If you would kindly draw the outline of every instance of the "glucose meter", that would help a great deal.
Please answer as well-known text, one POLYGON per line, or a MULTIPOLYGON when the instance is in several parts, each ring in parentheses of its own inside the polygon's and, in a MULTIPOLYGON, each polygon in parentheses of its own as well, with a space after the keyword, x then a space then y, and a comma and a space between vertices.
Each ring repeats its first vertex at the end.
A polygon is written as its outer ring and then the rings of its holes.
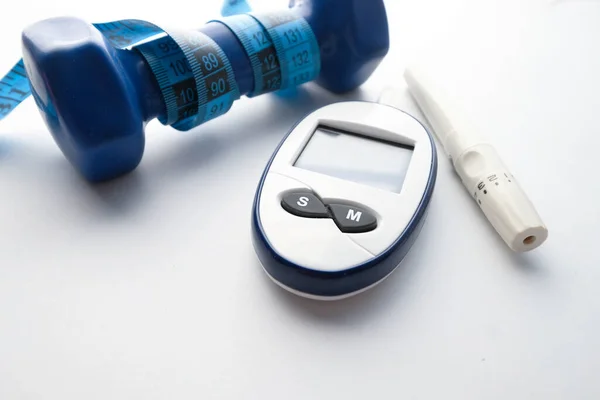
POLYGON ((267 165, 257 188, 253 209, 253 237, 255 250, 266 273, 280 286, 298 295, 318 299, 337 299, 353 295, 373 287, 392 273, 410 249, 421 229, 434 188, 437 171, 436 149, 430 134, 415 118, 396 108, 381 104, 358 101, 330 104, 304 117, 282 140, 267 165))

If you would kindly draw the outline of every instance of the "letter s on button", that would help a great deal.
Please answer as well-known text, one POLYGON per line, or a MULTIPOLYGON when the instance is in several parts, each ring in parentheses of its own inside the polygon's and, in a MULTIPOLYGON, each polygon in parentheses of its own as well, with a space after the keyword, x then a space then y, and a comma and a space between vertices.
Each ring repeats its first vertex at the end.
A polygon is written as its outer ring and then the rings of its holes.
POLYGON ((305 207, 307 206, 309 202, 309 198, 305 197, 300 197, 297 203, 298 206, 305 207))
POLYGON ((282 196, 281 205, 287 212, 300 217, 313 218, 329 218, 328 210, 315 194, 305 190, 295 191, 286 193, 282 196))

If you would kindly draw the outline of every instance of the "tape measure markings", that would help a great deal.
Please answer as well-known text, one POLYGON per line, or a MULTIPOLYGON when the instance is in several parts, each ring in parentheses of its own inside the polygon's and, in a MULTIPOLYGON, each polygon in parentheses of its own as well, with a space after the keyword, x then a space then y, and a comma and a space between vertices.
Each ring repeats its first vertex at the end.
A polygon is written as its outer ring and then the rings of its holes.
MULTIPOLYGON (((223 62, 224 67, 219 71, 215 71, 210 80, 207 79, 207 91, 210 87, 209 98, 213 100, 206 104, 208 114, 208 118, 212 119, 224 114, 230 109, 234 101, 240 98, 240 93, 235 78, 233 69, 229 62, 223 62), (217 96, 215 95, 223 92, 223 95, 217 96)), ((217 58, 223 61, 227 60, 227 56, 219 46, 216 46, 217 52, 217 58)))
POLYGON ((295 14, 290 9, 282 12, 251 14, 267 31, 275 47, 280 63, 282 79, 281 88, 285 89, 302 84, 315 79, 320 72, 321 67, 320 52, 319 46, 313 31, 305 19, 295 14))
POLYGON ((240 97, 233 70, 224 52, 213 40, 203 33, 193 31, 181 33, 172 31, 170 35, 177 42, 191 66, 191 71, 195 80, 198 99, 198 109, 196 114, 172 126, 176 129, 186 130, 212 119, 227 112, 231 107, 234 101, 240 97))
POLYGON ((239 92, 231 66, 223 51, 214 41, 204 34, 196 31, 184 32, 164 30, 148 22, 137 20, 125 20, 101 25, 103 33, 115 46, 126 47, 163 32, 166 36, 132 47, 145 58, 158 83, 167 112, 166 117, 159 117, 160 122, 182 131, 188 130, 228 111, 235 100, 239 98, 239 92), (219 73, 218 77, 210 77, 219 73))
POLYGON ((22 59, 13 66, 9 72, 0 82, 0 120, 4 118, 22 102, 30 96, 31 92, 23 61, 22 59))
MULTIPOLYGON (((156 80, 166 107, 166 116, 159 117, 160 122, 179 130, 188 130, 227 112, 240 95, 233 69, 224 51, 209 36, 197 31, 181 32, 169 32, 151 23, 140 20, 121 20, 110 22, 93 24, 114 48, 123 49, 130 47, 144 57, 156 80), (142 42, 157 35, 164 35, 148 41, 142 42)), ((256 15, 249 14, 232 17, 222 21, 240 40, 250 59, 255 80, 255 86, 249 97, 301 84, 316 78, 320 71, 320 58, 319 47, 311 28, 303 18, 294 14, 290 9, 282 12, 256 15)), ((0 121, 32 93, 22 58, 0 82, 0 121)))
POLYGON ((172 125, 181 119, 180 109, 176 96, 176 92, 186 89, 181 87, 181 82, 189 79, 193 87, 194 81, 191 72, 186 76, 185 72, 191 69, 185 57, 181 58, 181 52, 174 41, 170 37, 166 36, 157 40, 145 43, 134 48, 145 58, 158 84, 165 104, 167 115, 159 117, 159 121, 165 125, 172 125), (178 67, 184 70, 180 77, 177 75, 178 67), (166 52, 167 54, 157 55, 155 50, 166 52))
MULTIPOLYGON (((182 90, 186 93, 186 87, 182 87, 180 82, 189 79, 193 90, 194 84, 191 68, 186 58, 181 56, 182 52, 176 42, 167 35, 132 48, 137 51, 143 56, 157 81, 166 110, 166 116, 159 116, 159 121, 165 125, 171 125, 193 114, 193 110, 198 108, 196 104, 187 107, 188 114, 181 111, 182 106, 176 97, 176 93, 182 90), (178 68, 183 70, 181 78, 177 75, 178 68), (191 72, 186 76, 185 72, 189 70, 191 72)), ((151 37, 166 32, 157 26, 141 20, 122 20, 100 24, 94 24, 103 34, 112 45, 118 48, 124 48, 133 45, 151 37)))
POLYGON ((275 48, 268 34, 262 25, 251 16, 245 14, 212 21, 221 23, 227 27, 238 38, 245 50, 249 58, 253 70, 254 80, 254 89, 246 96, 253 97, 279 89, 281 84, 281 69, 275 48))
POLYGON ((198 41, 203 41, 202 34, 198 33, 193 39, 190 34, 175 32, 170 32, 170 35, 181 49, 185 58, 190 66, 189 72, 193 78, 193 89, 195 90, 190 91, 191 97, 187 96, 187 87, 185 93, 180 91, 180 100, 185 106, 181 116, 185 117, 172 126, 176 129, 183 130, 190 129, 199 124, 195 121, 204 121, 205 113, 201 105, 206 103, 207 99, 204 81, 205 79, 200 66, 193 54, 192 47, 196 46, 198 41))
POLYGON ((114 47, 121 49, 128 47, 151 37, 160 34, 165 31, 158 26, 146 21, 133 19, 131 20, 122 20, 104 23, 96 23, 91 25, 97 28, 114 47))

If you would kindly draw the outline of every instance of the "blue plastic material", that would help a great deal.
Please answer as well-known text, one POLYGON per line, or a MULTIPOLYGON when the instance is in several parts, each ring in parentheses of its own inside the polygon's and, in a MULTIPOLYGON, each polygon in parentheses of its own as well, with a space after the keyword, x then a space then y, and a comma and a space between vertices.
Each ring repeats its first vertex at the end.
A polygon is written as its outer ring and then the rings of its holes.
MULTIPOLYGON (((59 147, 77 170, 89 181, 96 182, 115 178, 134 170, 141 160, 144 149, 144 127, 151 120, 166 112, 157 83, 143 57, 135 51, 114 49, 93 25, 78 19, 63 17, 42 21, 25 29, 23 33, 23 58, 33 95, 45 121, 59 147)), ((308 22, 315 34, 320 47, 322 70, 316 82, 325 88, 336 93, 352 90, 366 81, 387 53, 389 45, 387 20, 383 0, 305 0, 297 4, 298 11, 308 22)), ((199 29, 221 47, 230 61, 241 95, 249 94, 254 85, 252 66, 241 43, 229 29, 220 23, 212 22, 199 29)))
POLYGON ((341 93, 353 90, 361 85, 370 77, 389 50, 389 37, 386 11, 382 0, 325 0, 321 1, 291 0, 290 7, 296 6, 308 22, 317 38, 321 49, 321 73, 316 82, 321 86, 335 93, 341 93))

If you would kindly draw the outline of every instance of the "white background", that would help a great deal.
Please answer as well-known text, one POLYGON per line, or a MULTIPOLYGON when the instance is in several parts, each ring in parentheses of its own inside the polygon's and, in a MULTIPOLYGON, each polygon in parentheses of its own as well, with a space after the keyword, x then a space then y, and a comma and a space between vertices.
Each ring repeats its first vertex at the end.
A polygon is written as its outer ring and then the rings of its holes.
MULTIPOLYGON (((127 177, 94 187, 82 181, 58 151, 30 99, 0 125, 0 399, 80 400, 146 399, 600 399, 600 233, 598 161, 600 93, 600 1, 565 1, 553 7, 541 0, 388 0, 392 50, 380 68, 360 90, 338 98, 309 83, 292 103, 270 95, 237 103, 227 115, 185 134, 153 122, 148 128, 147 150, 141 166, 127 177), (375 290, 345 301, 327 304, 296 298, 273 285, 261 270, 250 241, 250 215, 253 196, 262 169, 282 135, 306 112, 342 98, 375 100, 386 83, 400 84, 404 64, 422 54, 432 55, 437 76, 495 145, 536 206, 551 232, 547 243, 530 254, 513 255, 499 239, 453 173, 448 161, 441 156, 438 181, 427 222, 417 242, 397 272, 375 290)), ((183 27, 195 28, 218 13, 218 1, 161 2, 143 9, 132 1, 29 0, 2 5, 0 69, 7 71, 20 56, 20 32, 24 26, 49 16, 72 15, 96 22, 132 17, 183 27)), ((283 1, 255 2, 262 6, 285 6, 283 1)), ((420 117, 408 96, 405 108, 420 117)))

